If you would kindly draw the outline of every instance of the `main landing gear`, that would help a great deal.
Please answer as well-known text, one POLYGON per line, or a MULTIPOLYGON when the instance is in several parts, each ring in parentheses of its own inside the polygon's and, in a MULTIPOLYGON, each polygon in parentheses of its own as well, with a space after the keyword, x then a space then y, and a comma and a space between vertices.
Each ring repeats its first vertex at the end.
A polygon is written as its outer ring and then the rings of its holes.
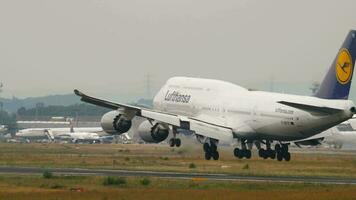
POLYGON ((234 156, 240 159, 244 158, 249 159, 250 159, 252 155, 251 151, 252 147, 252 143, 247 143, 247 146, 246 143, 243 139, 241 142, 241 149, 237 148, 234 149, 234 156))
POLYGON ((282 161, 284 159, 286 161, 290 161, 291 157, 291 154, 287 151, 289 150, 288 148, 288 144, 284 144, 280 145, 281 144, 276 144, 275 149, 275 150, 277 154, 277 159, 278 161, 282 161))
POLYGON ((260 148, 259 149, 258 153, 260 158, 261 156, 263 159, 272 158, 270 159, 275 159, 276 157, 276 151, 271 149, 271 145, 270 141, 266 141, 266 149, 260 148))
POLYGON ((277 158, 278 161, 282 161, 283 159, 286 161, 290 161, 291 158, 291 154, 289 152, 288 144, 276 144, 275 147, 274 151, 271 147, 270 141, 267 141, 266 144, 266 149, 261 148, 260 147, 258 152, 260 157, 264 159, 270 158, 273 159, 277 158))
POLYGON ((234 154, 236 158, 243 159, 243 158, 250 159, 251 157, 251 152, 253 144, 253 142, 256 146, 258 150, 258 154, 260 158, 266 159, 270 158, 271 159, 276 159, 279 161, 285 160, 286 161, 290 161, 291 157, 291 155, 289 152, 288 148, 288 144, 279 144, 281 143, 276 144, 274 149, 272 149, 271 144, 272 141, 266 141, 264 142, 258 141, 242 140, 244 139, 238 141, 240 141, 240 148, 235 148, 234 150, 234 154), (261 143, 265 143, 266 147, 265 149, 261 147, 261 143))
POLYGON ((217 147, 216 142, 215 142, 211 140, 209 144, 209 142, 205 142, 203 145, 203 147, 205 154, 205 158, 206 160, 210 160, 212 157, 214 160, 218 160, 219 158, 219 152, 217 151, 217 147))

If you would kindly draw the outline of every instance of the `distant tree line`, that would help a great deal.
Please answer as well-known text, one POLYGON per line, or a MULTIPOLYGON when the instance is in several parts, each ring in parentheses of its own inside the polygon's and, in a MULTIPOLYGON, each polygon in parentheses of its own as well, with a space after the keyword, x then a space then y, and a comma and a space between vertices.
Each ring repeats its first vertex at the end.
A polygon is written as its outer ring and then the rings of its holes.
POLYGON ((35 108, 26 109, 25 107, 22 107, 17 110, 17 115, 20 117, 32 117, 39 116, 37 117, 52 116, 62 116, 66 117, 87 116, 100 116, 109 111, 111 111, 109 109, 92 105, 83 103, 81 104, 76 104, 68 106, 46 106, 42 103, 38 103, 35 108))
POLYGON ((5 111, 1 110, 0 111, 0 125, 4 125, 7 126, 8 130, 12 133, 16 131, 17 129, 16 119, 16 115, 14 114, 10 114, 5 111))

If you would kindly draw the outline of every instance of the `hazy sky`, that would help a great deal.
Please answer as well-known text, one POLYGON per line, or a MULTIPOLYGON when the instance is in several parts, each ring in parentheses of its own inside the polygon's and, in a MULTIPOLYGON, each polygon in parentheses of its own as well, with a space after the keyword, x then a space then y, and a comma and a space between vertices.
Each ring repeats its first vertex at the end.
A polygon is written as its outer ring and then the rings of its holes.
POLYGON ((356 0, 297 0, 293 1, 281 0, 227 0, 223 1, 211 0, 110 0, 0 0, 0 79, 5 85, 2 96, 16 96, 20 97, 70 93, 76 87, 93 94, 106 97, 117 95, 117 99, 145 95, 146 74, 150 74, 153 92, 171 76, 192 76, 222 79, 250 87, 258 87, 270 82, 271 76, 277 82, 284 82, 290 85, 320 81, 329 67, 346 35, 350 29, 356 29, 356 0))

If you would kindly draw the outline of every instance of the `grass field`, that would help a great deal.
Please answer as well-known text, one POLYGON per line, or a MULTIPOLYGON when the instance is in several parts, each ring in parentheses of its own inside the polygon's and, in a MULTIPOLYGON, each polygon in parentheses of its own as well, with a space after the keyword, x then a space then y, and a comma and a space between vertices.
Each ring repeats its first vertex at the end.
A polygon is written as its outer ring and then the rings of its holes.
POLYGON ((232 148, 225 148, 220 150, 221 158, 219 161, 205 161, 203 157, 201 146, 184 146, 180 148, 170 148, 164 145, 124 145, 120 144, 108 145, 85 145, 63 144, 0 144, 0 165, 5 166, 22 166, 57 167, 65 168, 70 167, 112 169, 146 170, 163 171, 228 173, 241 175, 282 176, 300 176, 356 178, 356 158, 355 154, 341 153, 336 154, 316 153, 292 153, 293 158, 291 162, 278 162, 275 160, 264 160, 255 156, 250 160, 237 160, 232 154, 232 148))
POLYGON ((355 199, 356 195, 356 186, 347 185, 341 186, 306 184, 286 184, 279 183, 275 184, 261 183, 216 182, 197 180, 171 180, 150 178, 150 183, 147 185, 142 184, 143 178, 128 178, 124 184, 107 186, 103 184, 106 177, 89 177, 67 176, 60 176, 46 179, 41 176, 30 176, 2 175, 0 178, 0 199, 10 199, 14 200, 21 199, 31 200, 54 199, 52 200, 60 199, 107 200, 116 199, 125 200, 136 199, 168 199, 172 200, 181 199, 189 200, 206 199, 264 199, 272 199, 276 200, 283 199, 331 199, 345 200, 348 199, 355 199))
MULTIPOLYGON (((263 160, 255 157, 250 160, 239 160, 234 158, 232 154, 232 148, 224 148, 220 150, 221 160, 217 161, 204 161, 201 146, 187 145, 173 149, 163 145, 85 145, 63 144, 8 144, 0 143, 0 166, 32 166, 48 168, 69 168, 73 167, 86 168, 142 170, 187 172, 207 172, 246 175, 335 177, 356 178, 356 158, 354 152, 337 152, 333 154, 320 151, 307 151, 310 153, 299 153, 304 151, 292 152, 293 158, 291 162, 278 162, 274 160, 263 160)), ((127 200, 134 199, 168 199, 172 200, 179 199, 275 199, 356 199, 356 186, 350 185, 327 185, 295 183, 230 182, 226 181, 210 181, 202 179, 184 180, 176 180, 152 178, 145 178, 147 183, 143 184, 144 178, 126 178, 125 183, 118 185, 103 185, 107 177, 65 176, 55 176, 51 178, 45 178, 39 175, 0 175, 0 199, 24 199, 29 200, 54 199, 83 199, 87 200, 96 199, 104 200, 117 199, 127 200)))

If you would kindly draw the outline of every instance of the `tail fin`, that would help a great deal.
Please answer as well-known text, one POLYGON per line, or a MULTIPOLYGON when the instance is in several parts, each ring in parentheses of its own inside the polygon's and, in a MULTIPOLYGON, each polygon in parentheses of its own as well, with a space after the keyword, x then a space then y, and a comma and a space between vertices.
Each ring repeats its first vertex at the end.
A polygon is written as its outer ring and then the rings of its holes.
POLYGON ((318 91, 314 96, 325 99, 348 99, 351 84, 354 68, 356 56, 356 30, 351 30, 348 34, 340 50, 323 81, 318 91))

